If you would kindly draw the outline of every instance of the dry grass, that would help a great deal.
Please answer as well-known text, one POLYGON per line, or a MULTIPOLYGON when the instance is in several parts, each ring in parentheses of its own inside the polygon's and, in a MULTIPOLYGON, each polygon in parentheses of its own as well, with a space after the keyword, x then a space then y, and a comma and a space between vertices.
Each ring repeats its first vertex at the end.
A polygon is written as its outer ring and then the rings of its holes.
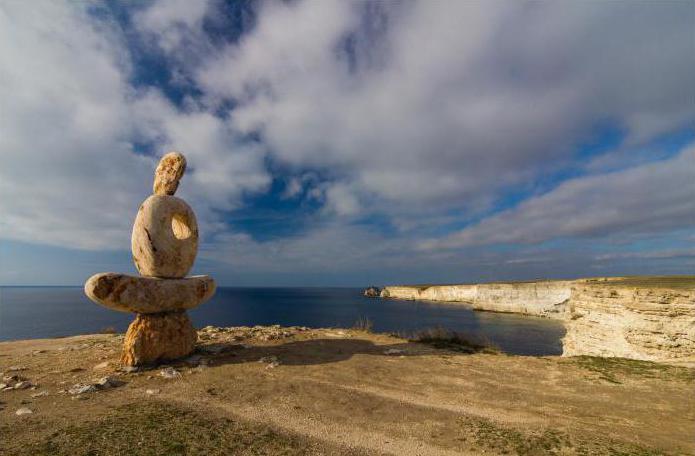
MULTIPOLYGON (((296 455, 317 454, 317 448, 310 449, 310 443, 304 438, 277 431, 267 426, 235 420, 225 417, 214 417, 186 408, 168 403, 152 401, 143 403, 132 403, 115 408, 106 415, 94 421, 70 425, 64 428, 56 429, 51 433, 30 443, 24 441, 15 446, 10 441, 1 454, 9 456, 54 456, 91 455, 97 456, 144 455, 296 455)), ((3 435, 12 434, 12 430, 4 429, 3 435)))
POLYGON ((642 378, 678 380, 690 383, 695 383, 695 369, 690 368, 666 365, 648 361, 644 361, 621 358, 607 358, 588 356, 580 356, 569 359, 570 361, 587 370, 597 373, 600 379, 615 384, 621 384, 627 378, 642 378))
POLYGON ((417 332, 408 338, 410 341, 427 344, 437 348, 472 353, 482 352, 483 353, 499 353, 500 349, 489 341, 480 338, 467 335, 441 327, 434 327, 425 329, 417 332))
POLYGON ((681 276, 635 276, 608 278, 599 278, 585 279, 588 284, 606 285, 623 287, 648 288, 686 289, 695 289, 695 276, 679 275, 681 276))
POLYGON ((373 322, 367 317, 359 317, 357 321, 354 324, 352 328, 353 330, 360 331, 368 333, 371 333, 373 329, 373 322))

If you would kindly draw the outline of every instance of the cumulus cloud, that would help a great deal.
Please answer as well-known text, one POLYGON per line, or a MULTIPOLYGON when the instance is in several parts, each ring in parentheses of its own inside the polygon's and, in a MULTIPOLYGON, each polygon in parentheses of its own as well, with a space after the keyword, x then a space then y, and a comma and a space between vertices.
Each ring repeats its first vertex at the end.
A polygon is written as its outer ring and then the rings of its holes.
MULTIPOLYGON (((86 4, 70 2, 7 2, 0 6, 0 237, 85 249, 128 248, 127 238, 136 207, 148 192, 157 155, 174 148, 186 153, 190 167, 180 191, 198 212, 205 239, 202 257, 223 263, 255 265, 256 270, 356 271, 373 264, 374 270, 433 271, 497 267, 510 272, 580 261, 589 268, 596 255, 568 248, 545 252, 544 241, 669 235, 693 226, 693 147, 671 157, 653 148, 654 139, 689 128, 695 123, 695 44, 692 33, 695 11, 689 2, 365 2, 315 0, 258 3, 252 27, 228 31, 233 40, 210 35, 211 24, 219 35, 226 29, 220 2, 166 0, 125 8, 134 28, 126 33, 110 15, 91 15, 86 4), (244 205, 244 196, 269 190, 273 177, 287 184, 277 198, 284 202, 306 200, 319 207, 308 231, 265 242, 256 241, 252 234, 230 228, 229 214, 244 205), (169 83, 183 99, 172 101, 163 88, 134 84, 135 51, 152 53, 168 67, 169 83), (607 127, 623 135, 616 151, 587 161, 576 150, 607 127), (509 195, 533 195, 513 208, 499 212, 500 200, 509 195), (558 183, 551 191, 538 183, 562 181, 563 171, 580 169, 585 175, 558 183), (485 250, 492 244, 515 244, 514 253, 485 250), (378 230, 364 222, 379 219, 378 230)), ((629 259, 605 246, 607 255, 629 259)))
POLYGON ((183 49, 197 42, 205 41, 202 35, 202 24, 209 6, 208 2, 203 0, 192 2, 188 0, 168 0, 167 2, 155 2, 136 16, 136 24, 139 29, 148 33, 165 52, 169 53, 183 49))
POLYGON ((109 21, 97 21, 78 3, 46 2, 11 2, 0 5, 0 154, 3 163, 0 169, 0 225, 2 238, 90 249, 127 249, 130 227, 139 203, 148 193, 156 157, 143 155, 136 145, 148 141, 160 155, 170 148, 186 151, 191 168, 182 186, 182 193, 191 197, 208 231, 223 227, 213 209, 228 209, 235 206, 244 191, 260 191, 270 180, 264 167, 262 150, 241 140, 221 119, 193 105, 179 110, 156 89, 135 89, 128 80, 131 69, 128 52, 117 29, 109 21))
POLYGON ((235 129, 259 132, 275 157, 292 166, 335 170, 341 189, 349 188, 365 210, 429 213, 446 209, 475 210, 492 202, 492 196, 571 163, 578 142, 589 139, 597 123, 609 122, 625 130, 628 140, 637 143, 695 121, 695 106, 682 100, 694 96, 695 63, 684 57, 693 51, 692 36, 693 10, 686 4, 576 4, 473 2, 456 3, 422 2, 380 4, 306 1, 290 3, 269 3, 261 10, 257 26, 241 40, 209 58, 196 77, 213 103, 226 98, 239 103, 230 116, 235 129))

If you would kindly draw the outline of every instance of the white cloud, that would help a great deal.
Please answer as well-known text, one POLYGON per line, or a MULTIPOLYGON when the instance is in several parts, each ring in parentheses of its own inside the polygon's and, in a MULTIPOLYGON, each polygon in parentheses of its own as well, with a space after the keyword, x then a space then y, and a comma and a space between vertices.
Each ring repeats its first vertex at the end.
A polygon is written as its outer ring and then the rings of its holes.
POLYGON ((206 0, 191 1, 187 0, 168 0, 164 2, 155 2, 136 16, 136 25, 142 30, 150 34, 161 48, 168 53, 179 50, 188 45, 201 41, 202 25, 210 3, 206 0))
POLYGON ((179 111, 155 89, 135 90, 129 83, 129 58, 117 31, 87 15, 80 3, 47 2, 11 2, 0 5, 0 154, 2 162, 0 169, 0 229, 2 238, 90 249, 128 249, 130 228, 139 203, 149 194, 156 158, 139 155, 132 142, 136 139, 153 141, 158 154, 172 148, 187 154, 191 170, 184 179, 181 194, 188 195, 208 232, 220 227, 218 216, 211 210, 233 208, 244 191, 260 191, 270 180, 263 166, 263 149, 241 142, 222 120, 194 106, 179 111))
POLYGON ((420 248, 457 248, 470 246, 503 243, 517 244, 538 243, 557 238, 595 238, 611 236, 618 238, 630 235, 649 235, 655 233, 668 233, 676 230, 695 227, 695 146, 691 145, 674 158, 615 172, 572 179, 563 183, 549 193, 528 199, 512 209, 499 213, 442 240, 424 242, 420 248))
POLYGON ((695 12, 685 4, 565 3, 421 2, 377 4, 365 13, 366 3, 304 1, 288 4, 267 3, 261 11, 257 26, 239 42, 210 57, 197 74, 212 104, 226 98, 240 103, 232 113, 233 127, 243 131, 259 131, 276 158, 294 167, 317 167, 341 174, 341 184, 354 187, 363 209, 385 212, 392 216, 436 213, 443 210, 475 211, 490 203, 501 191, 527 183, 542 174, 565 166, 573 160, 574 146, 590 138, 598 122, 611 122, 625 129, 630 142, 637 143, 695 122, 695 105, 683 101, 694 97, 695 61, 684 57, 695 52, 691 34, 695 12), (347 36, 355 43, 352 55, 343 48, 347 36))
POLYGON ((688 2, 612 3, 398 2, 297 1, 261 3, 255 25, 236 43, 221 47, 202 30, 207 20, 220 20, 215 2, 159 1, 132 10, 135 30, 172 67, 179 88, 195 82, 203 97, 174 105, 156 88, 133 88, 130 49, 117 25, 88 16, 85 4, 65 2, 6 2, 0 5, 0 237, 86 249, 126 248, 136 206, 148 195, 155 159, 134 149, 139 141, 153 144, 158 154, 172 148, 186 153, 190 167, 180 190, 201 218, 205 257, 270 271, 344 271, 365 269, 404 271, 415 263, 419 271, 470 270, 498 265, 547 267, 585 254, 573 252, 540 252, 533 249, 503 255, 476 247, 498 243, 533 244, 560 237, 574 239, 664 235, 693 226, 693 148, 657 164, 648 150, 632 161, 628 153, 661 135, 694 125, 695 67, 692 33, 695 11, 688 2), (283 198, 304 199, 324 205, 308 232, 263 243, 229 229, 223 213, 238 208, 245 193, 267 190, 272 177, 266 159, 279 166, 288 182, 283 198), (627 140, 605 165, 598 158, 588 169, 592 174, 568 182, 446 238, 447 227, 483 216, 506 193, 516 190, 532 191, 539 180, 578 162, 574 149, 605 125, 623 128, 627 140), (401 231, 388 237, 351 223, 363 216, 380 216, 401 231), (441 235, 418 251, 423 232, 441 235), (218 110, 233 100, 235 108, 222 116, 218 110), (248 133, 258 134, 259 142, 246 140, 248 133), (596 175, 603 168, 617 171, 596 175))

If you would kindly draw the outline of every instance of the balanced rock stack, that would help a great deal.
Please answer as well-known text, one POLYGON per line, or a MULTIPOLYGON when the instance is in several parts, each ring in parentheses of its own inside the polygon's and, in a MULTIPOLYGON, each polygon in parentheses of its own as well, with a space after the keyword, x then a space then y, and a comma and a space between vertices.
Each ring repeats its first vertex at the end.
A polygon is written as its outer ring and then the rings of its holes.
POLYGON ((186 311, 196 307, 213 296, 216 286, 214 280, 208 276, 198 276, 186 277, 194 263, 198 246, 198 230, 195 214, 186 202, 174 196, 186 167, 185 157, 179 153, 172 152, 163 157, 156 169, 152 195, 142 203, 134 222, 131 246, 134 263, 141 277, 115 273, 99 273, 89 278, 85 285, 85 293, 93 301, 113 310, 136 313, 136 317, 126 333, 121 361, 126 366, 144 365, 186 356, 193 351, 197 336, 186 311))

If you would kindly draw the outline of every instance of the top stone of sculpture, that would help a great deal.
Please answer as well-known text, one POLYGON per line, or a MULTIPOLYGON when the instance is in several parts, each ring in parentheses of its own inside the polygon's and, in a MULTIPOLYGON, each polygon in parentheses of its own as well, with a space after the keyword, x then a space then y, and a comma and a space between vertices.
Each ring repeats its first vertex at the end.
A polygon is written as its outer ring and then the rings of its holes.
POLYGON ((173 196, 186 167, 186 160, 182 154, 173 152, 163 156, 156 169, 153 187, 154 194, 147 198, 140 207, 134 223, 131 244, 133 259, 136 267, 142 276, 162 278, 183 278, 190 270, 196 257, 198 244, 198 229, 195 214, 188 204, 181 199, 173 196))
POLYGON ((185 171, 186 167, 186 158, 181 154, 174 151, 163 156, 158 165, 155 172, 155 177, 153 185, 153 194, 158 195, 174 195, 178 187, 179 182, 185 171))

